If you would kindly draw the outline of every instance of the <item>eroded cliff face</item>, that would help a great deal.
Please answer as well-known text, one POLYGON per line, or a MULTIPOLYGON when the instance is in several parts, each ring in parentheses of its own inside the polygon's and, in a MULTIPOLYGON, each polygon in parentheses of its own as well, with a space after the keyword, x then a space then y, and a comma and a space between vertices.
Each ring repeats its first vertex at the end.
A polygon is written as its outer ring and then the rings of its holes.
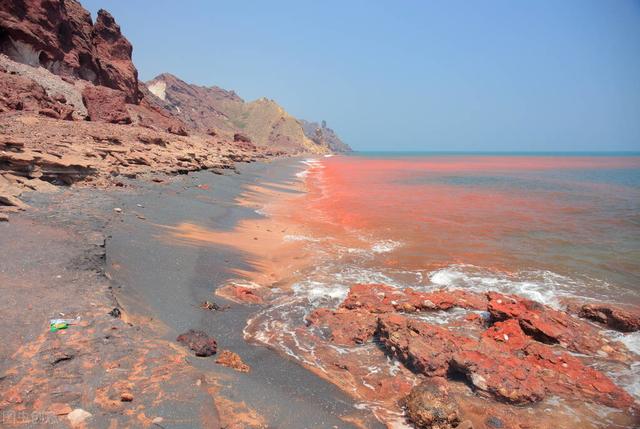
POLYGON ((142 97, 138 87, 137 71, 131 59, 132 46, 122 34, 119 26, 108 12, 100 10, 94 25, 89 12, 76 0, 0 0, 0 51, 16 62, 43 67, 57 75, 80 78, 95 84, 122 91, 129 103, 138 103, 142 97))
POLYGON ((146 83, 149 90, 158 98, 155 103, 169 109, 190 127, 203 132, 216 128, 245 135, 255 144, 271 148, 273 150, 294 153, 308 152, 315 153, 327 153, 335 151, 344 151, 347 146, 339 140, 333 131, 325 127, 326 134, 319 138, 314 134, 305 133, 304 123, 291 115, 272 99, 263 98, 247 103, 235 93, 215 86, 207 87, 189 84, 170 74, 164 73, 146 83))

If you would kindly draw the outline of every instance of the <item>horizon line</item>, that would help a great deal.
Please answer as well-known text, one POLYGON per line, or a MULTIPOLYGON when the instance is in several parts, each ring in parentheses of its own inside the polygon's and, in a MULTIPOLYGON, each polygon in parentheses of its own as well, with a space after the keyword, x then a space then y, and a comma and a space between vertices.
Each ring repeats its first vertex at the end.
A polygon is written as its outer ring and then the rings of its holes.
POLYGON ((360 153, 401 154, 510 154, 533 155, 537 154, 570 155, 585 155, 589 154, 596 155, 635 155, 640 156, 640 151, 596 151, 592 150, 578 151, 521 151, 507 150, 485 151, 463 150, 448 151, 434 150, 358 150, 354 149, 351 153, 360 153))

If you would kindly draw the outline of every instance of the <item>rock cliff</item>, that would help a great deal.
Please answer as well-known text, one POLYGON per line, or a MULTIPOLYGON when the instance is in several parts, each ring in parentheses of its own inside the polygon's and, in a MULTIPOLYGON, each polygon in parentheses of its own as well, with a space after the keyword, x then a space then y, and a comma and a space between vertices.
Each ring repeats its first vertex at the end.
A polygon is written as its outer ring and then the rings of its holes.
POLYGON ((107 11, 99 10, 95 25, 88 11, 83 8, 80 3, 74 0, 0 0, 0 51, 16 62, 43 67, 58 75, 80 78, 95 84, 122 91, 129 103, 139 103, 141 96, 138 86, 137 71, 132 61, 132 46, 122 34, 113 17, 107 11))

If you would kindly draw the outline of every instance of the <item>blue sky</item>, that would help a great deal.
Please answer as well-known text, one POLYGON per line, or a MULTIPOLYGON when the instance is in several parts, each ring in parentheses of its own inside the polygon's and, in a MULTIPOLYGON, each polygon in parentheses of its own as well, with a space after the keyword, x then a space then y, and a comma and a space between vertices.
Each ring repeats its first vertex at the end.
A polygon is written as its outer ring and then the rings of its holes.
POLYGON ((640 151, 640 2, 628 0, 498 1, 325 1, 164 1, 80 0, 94 15, 100 7, 110 11, 134 46, 134 60, 143 81, 167 71, 189 82, 233 89, 247 101, 264 96, 275 99, 295 116, 313 120, 325 120, 356 150, 507 151, 640 151))

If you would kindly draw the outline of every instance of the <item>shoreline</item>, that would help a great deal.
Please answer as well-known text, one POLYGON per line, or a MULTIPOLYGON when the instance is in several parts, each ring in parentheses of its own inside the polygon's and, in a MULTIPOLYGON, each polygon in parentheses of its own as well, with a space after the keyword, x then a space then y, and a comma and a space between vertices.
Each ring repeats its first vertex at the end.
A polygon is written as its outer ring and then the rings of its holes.
MULTIPOLYGON (((353 401, 334 386, 317 377, 296 362, 271 349, 245 341, 243 330, 248 320, 260 307, 247 302, 238 303, 216 292, 239 274, 260 274, 263 266, 255 266, 256 251, 265 243, 267 253, 273 243, 267 240, 276 232, 253 231, 243 240, 235 229, 247 222, 269 222, 266 217, 256 212, 255 194, 260 191, 263 204, 273 197, 266 190, 294 194, 299 191, 288 185, 300 168, 300 157, 265 162, 237 165, 240 175, 214 176, 203 172, 185 176, 183 183, 173 183, 157 194, 126 195, 122 204, 124 213, 130 207, 144 211, 146 219, 142 224, 135 216, 126 217, 107 242, 107 270, 116 286, 116 296, 135 313, 147 313, 167 327, 166 340, 173 341, 178 334, 189 329, 200 329, 216 338, 219 349, 228 349, 238 354, 253 369, 246 375, 226 369, 221 370, 227 381, 221 392, 244 402, 265 418, 270 425, 292 427, 353 427, 342 418, 367 422, 367 427, 382 427, 369 416, 353 407, 353 401), (172 225, 181 225, 184 221, 197 226, 191 241, 176 241, 172 225), (227 310, 210 312, 197 308, 200 302, 211 300, 227 310), (246 251, 237 250, 247 244, 251 247, 246 251), (140 312, 140 302, 149 306, 140 312), (242 200, 253 194, 252 202, 242 200)), ((197 359, 192 363, 204 371, 221 369, 213 360, 197 359)), ((253 280, 265 281, 264 277, 253 280)))

